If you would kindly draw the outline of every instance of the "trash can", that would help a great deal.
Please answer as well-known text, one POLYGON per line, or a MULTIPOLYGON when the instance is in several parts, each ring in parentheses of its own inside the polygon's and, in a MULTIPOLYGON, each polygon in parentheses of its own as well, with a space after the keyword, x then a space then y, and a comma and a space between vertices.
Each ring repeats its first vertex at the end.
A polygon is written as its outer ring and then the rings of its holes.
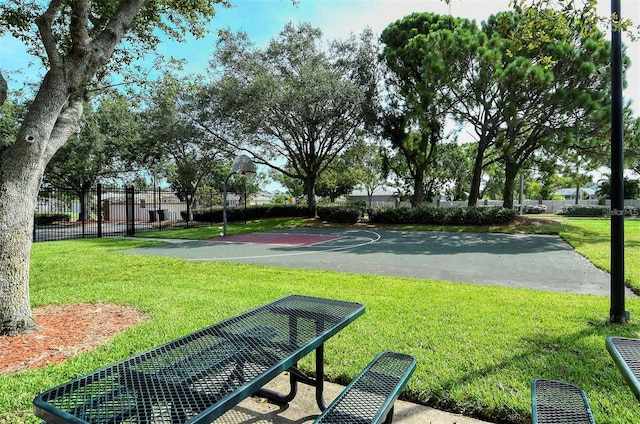
POLYGON ((163 221, 167 219, 169 214, 167 209, 162 209, 158 210, 158 217, 159 221, 163 221))
POLYGON ((156 215, 156 211, 154 210, 149 210, 149 221, 151 222, 155 222, 157 218, 156 215))

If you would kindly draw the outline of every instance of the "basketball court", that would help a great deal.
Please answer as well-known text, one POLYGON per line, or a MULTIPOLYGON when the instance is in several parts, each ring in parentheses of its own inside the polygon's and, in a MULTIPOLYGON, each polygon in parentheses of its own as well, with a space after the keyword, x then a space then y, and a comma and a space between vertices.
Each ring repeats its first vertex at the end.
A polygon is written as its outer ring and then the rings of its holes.
POLYGON ((158 246, 127 250, 126 253, 177 258, 201 262, 218 261, 295 268, 327 270, 340 272, 431 279, 584 294, 610 295, 610 276, 593 265, 559 237, 547 235, 518 235, 453 232, 380 231, 374 229, 300 228, 270 232, 221 237, 202 241, 173 242, 158 246))

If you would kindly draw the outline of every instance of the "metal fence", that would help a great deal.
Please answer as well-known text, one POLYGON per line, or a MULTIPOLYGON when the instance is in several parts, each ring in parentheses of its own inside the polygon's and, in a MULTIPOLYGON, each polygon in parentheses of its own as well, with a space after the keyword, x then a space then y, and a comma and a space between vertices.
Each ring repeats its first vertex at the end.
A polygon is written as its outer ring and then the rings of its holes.
POLYGON ((211 207, 221 203, 221 195, 213 190, 200 190, 196 192, 180 192, 165 190, 139 190, 129 186, 98 186, 83 190, 55 189, 44 189, 40 191, 36 208, 33 235, 34 242, 81 238, 122 237, 145 231, 161 231, 197 225, 191 219, 191 210, 201 207, 211 207))

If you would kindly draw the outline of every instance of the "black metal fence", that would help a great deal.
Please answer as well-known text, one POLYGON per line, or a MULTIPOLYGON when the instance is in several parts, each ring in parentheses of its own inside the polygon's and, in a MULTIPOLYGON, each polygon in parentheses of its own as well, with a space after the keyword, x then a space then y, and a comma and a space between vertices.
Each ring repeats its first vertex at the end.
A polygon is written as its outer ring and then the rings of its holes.
POLYGON ((192 192, 180 192, 165 190, 138 190, 130 186, 98 186, 84 190, 44 189, 40 191, 36 208, 33 241, 44 241, 81 238, 122 237, 145 231, 161 231, 197 225, 190 219, 192 209, 202 207, 211 207, 221 203, 221 195, 213 190, 200 190, 196 193, 192 192))

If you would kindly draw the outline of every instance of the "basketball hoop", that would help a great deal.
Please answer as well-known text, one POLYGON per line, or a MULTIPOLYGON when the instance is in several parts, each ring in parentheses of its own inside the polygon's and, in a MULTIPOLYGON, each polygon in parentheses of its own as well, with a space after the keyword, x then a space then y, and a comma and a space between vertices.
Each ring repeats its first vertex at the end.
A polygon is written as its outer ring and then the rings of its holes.
POLYGON ((256 167, 252 160, 248 156, 241 154, 236 157, 232 166, 232 174, 236 173, 244 175, 248 173, 256 173, 256 167))
POLYGON ((239 174, 243 175, 250 174, 255 174, 256 170, 256 167, 252 160, 247 156, 243 154, 236 157, 233 163, 231 172, 224 181, 223 190, 223 231, 220 236, 226 236, 227 220, 227 184, 230 177, 235 174, 239 174))

